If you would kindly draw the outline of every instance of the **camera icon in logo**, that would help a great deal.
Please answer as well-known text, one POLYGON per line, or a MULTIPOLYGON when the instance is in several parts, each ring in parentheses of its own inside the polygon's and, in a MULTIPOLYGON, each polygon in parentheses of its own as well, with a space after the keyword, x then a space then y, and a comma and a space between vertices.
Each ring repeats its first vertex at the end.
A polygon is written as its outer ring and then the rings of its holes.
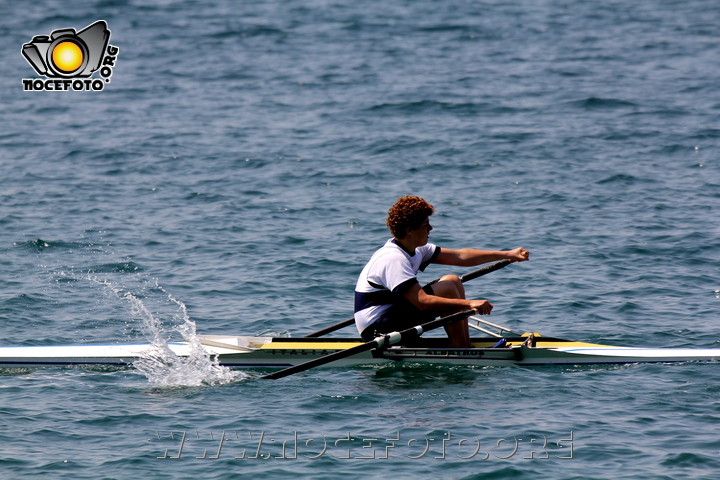
POLYGON ((110 34, 106 22, 101 20, 96 22, 79 32, 72 28, 54 30, 49 36, 43 35, 35 36, 30 42, 23 45, 22 50, 23 55, 38 74, 51 78, 66 78, 89 77, 100 68, 104 52, 109 42, 110 34))

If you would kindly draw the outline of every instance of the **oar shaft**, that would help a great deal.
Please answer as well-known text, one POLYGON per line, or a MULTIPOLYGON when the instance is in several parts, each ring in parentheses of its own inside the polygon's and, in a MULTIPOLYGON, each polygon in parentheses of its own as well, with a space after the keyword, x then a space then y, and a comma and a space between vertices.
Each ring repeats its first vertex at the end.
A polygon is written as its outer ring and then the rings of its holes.
POLYGON ((346 320, 311 333, 303 336, 306 338, 314 338, 323 336, 327 334, 351 325, 354 324, 354 317, 346 320))
POLYGON ((295 365, 273 373, 259 377, 263 379, 278 379, 319 366, 344 358, 350 356, 359 354, 377 347, 377 341, 374 340, 367 343, 358 345, 345 350, 341 350, 325 356, 317 358, 301 364, 295 365))
POLYGON ((461 281, 464 283, 477 277, 482 276, 500 269, 512 263, 508 260, 503 260, 487 266, 476 270, 460 276, 461 281))
POLYGON ((421 325, 404 330, 400 332, 393 332, 378 337, 366 343, 355 346, 345 350, 338 351, 328 355, 260 377, 264 379, 276 379, 284 377, 338 360, 371 350, 375 348, 384 347, 412 339, 420 336, 425 332, 448 325, 466 318, 475 313, 475 310, 467 310, 444 317, 436 319, 421 325))
MULTIPOLYGON (((478 269, 460 276, 459 277, 463 283, 476 278, 498 270, 506 266, 511 263, 509 260, 503 260, 478 269)), ((311 333, 303 336, 305 338, 316 338, 354 324, 354 317, 353 317, 346 320, 311 333)), ((425 284, 427 285, 425 286, 437 283, 440 279, 439 278, 425 284)))

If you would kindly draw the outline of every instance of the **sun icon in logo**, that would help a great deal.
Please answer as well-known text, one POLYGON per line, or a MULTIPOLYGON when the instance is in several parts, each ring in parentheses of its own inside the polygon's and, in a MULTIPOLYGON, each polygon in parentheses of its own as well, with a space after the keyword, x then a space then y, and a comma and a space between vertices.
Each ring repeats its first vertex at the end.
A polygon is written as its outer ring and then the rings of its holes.
POLYGON ((83 63, 84 57, 82 49, 75 42, 69 41, 65 41, 56 45, 52 52, 52 64, 63 72, 69 73, 74 72, 80 68, 83 63))

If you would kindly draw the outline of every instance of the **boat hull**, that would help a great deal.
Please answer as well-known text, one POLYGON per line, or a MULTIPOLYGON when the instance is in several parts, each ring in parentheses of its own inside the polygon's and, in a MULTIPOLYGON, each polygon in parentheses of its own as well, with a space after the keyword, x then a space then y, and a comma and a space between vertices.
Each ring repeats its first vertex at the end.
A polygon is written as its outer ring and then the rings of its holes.
MULTIPOLYGON (((485 366, 557 366, 656 363, 712 362, 720 360, 720 349, 631 348, 592 344, 537 336, 533 346, 524 345, 526 337, 508 338, 509 345, 504 348, 492 348, 497 338, 473 338, 473 348, 461 349, 449 347, 444 339, 437 338, 419 339, 411 345, 379 351, 374 350, 342 359, 329 365, 339 367, 401 362, 485 366)), ((361 340, 348 338, 292 338, 246 337, 208 335, 199 337, 204 350, 212 356, 216 356, 222 365, 239 368, 285 368, 358 345, 361 340)), ((154 347, 149 344, 130 344, 126 345, 79 345, 0 347, 0 367, 45 367, 83 365, 130 366, 138 359, 152 355, 154 347)), ((192 346, 184 341, 166 345, 176 356, 185 357, 192 354, 192 346)))

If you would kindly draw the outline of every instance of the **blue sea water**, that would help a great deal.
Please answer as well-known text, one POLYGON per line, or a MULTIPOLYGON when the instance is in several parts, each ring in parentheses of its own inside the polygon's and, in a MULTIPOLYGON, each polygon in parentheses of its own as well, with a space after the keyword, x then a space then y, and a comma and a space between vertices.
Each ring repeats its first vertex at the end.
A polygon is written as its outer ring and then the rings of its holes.
MULTIPOLYGON (((466 284, 469 296, 492 300, 494 322, 563 338, 630 346, 715 348, 720 337, 720 166, 719 7, 711 0, 574 1, 289 1, 238 2, 105 0, 73 2, 0 3, 0 126, 0 345, 123 343, 151 337, 175 338, 191 324, 201 333, 256 334, 268 330, 297 337, 349 317, 355 280, 366 260, 389 236, 383 222, 388 208, 400 194, 422 195, 436 207, 431 241, 443 247, 529 248, 532 258, 466 284), (81 29, 98 20, 106 20, 119 51, 110 82, 99 92, 23 92, 22 79, 38 77, 19 52, 25 42, 60 28, 81 29)), ((181 478, 324 478, 712 479, 720 467, 720 371, 717 364, 581 368, 473 368, 412 365, 312 371, 272 383, 247 370, 225 379, 189 369, 173 380, 131 369, 16 369, 0 371, 0 478, 92 479, 181 478)), ((460 271, 434 266, 420 280, 460 271)))

